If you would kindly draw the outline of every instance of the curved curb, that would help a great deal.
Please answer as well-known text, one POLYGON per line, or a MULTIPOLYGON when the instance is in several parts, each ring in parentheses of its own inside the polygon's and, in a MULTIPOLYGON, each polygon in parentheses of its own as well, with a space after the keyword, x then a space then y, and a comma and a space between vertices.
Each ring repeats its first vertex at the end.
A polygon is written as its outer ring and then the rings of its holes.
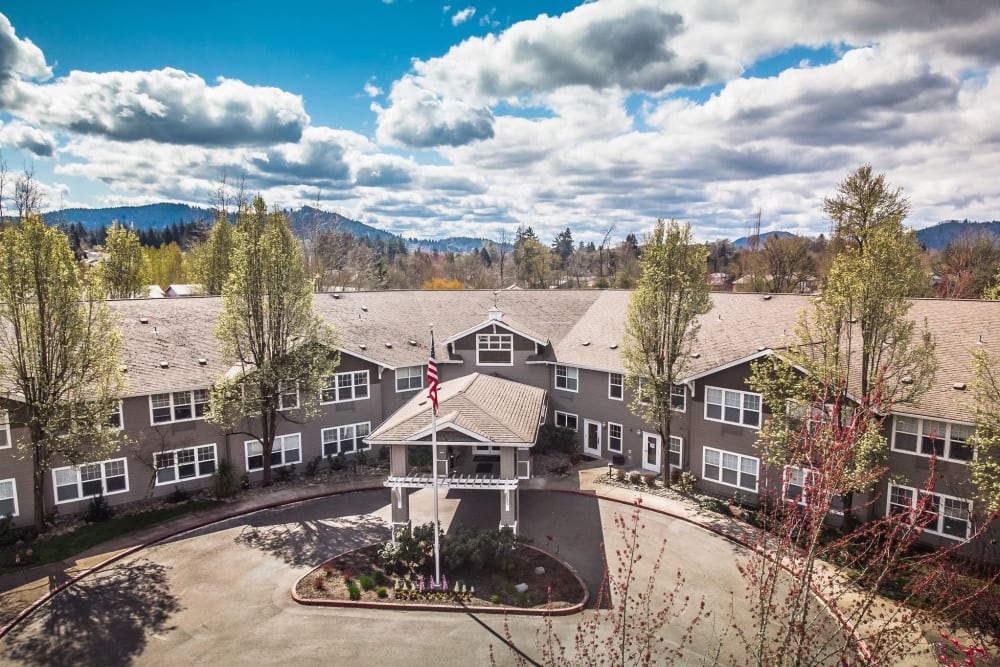
MULTIPOLYGON (((641 509, 679 520, 700 528, 757 553, 763 553, 760 549, 741 537, 729 533, 717 527, 705 524, 690 517, 677 514, 668 510, 656 508, 642 503, 642 497, 638 495, 634 501, 630 501, 601 494, 595 490, 594 492, 575 489, 545 489, 546 492, 555 492, 598 499, 625 505, 638 505, 641 509)), ((850 633, 854 640, 862 657, 870 661, 872 657, 871 651, 855 625, 848 622, 841 612, 832 601, 811 586, 813 595, 837 618, 844 630, 850 633)), ((789 572, 788 566, 778 563, 779 567, 789 572)))
POLYGON ((53 588, 43 596, 23 609, 4 625, 0 629, 0 640, 38 609, 59 594, 82 579, 142 550, 185 533, 243 516, 266 510, 307 501, 351 493, 384 489, 381 484, 377 486, 369 486, 311 494, 295 498, 270 502, 253 508, 230 512, 222 516, 204 520, 191 526, 180 528, 150 539, 145 542, 129 547, 97 564, 82 571, 53 588))
MULTIPOLYGON (((578 613, 584 609, 590 598, 589 590, 575 569, 563 560, 548 552, 530 545, 522 545, 526 548, 537 551, 553 559, 566 569, 575 577, 583 592, 583 597, 581 601, 567 607, 537 609, 533 608, 468 606, 461 603, 455 604, 433 604, 397 602, 360 601, 303 598, 296 593, 296 589, 301 582, 315 573, 315 568, 298 579, 292 587, 291 596, 296 603, 307 606, 346 608, 357 608, 404 611, 463 612, 527 616, 566 616, 578 613)), ((367 547, 361 547, 332 557, 323 563, 327 562, 367 547)))

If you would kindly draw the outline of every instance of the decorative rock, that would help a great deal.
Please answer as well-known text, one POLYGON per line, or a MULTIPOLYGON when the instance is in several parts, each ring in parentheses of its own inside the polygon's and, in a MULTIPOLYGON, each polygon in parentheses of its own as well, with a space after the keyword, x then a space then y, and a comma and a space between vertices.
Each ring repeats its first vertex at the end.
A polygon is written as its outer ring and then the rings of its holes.
POLYGON ((529 586, 525 583, 519 583, 514 586, 515 590, 519 593, 524 593, 528 590, 529 586))
POLYGON ((540 576, 545 574, 545 568, 541 566, 537 566, 534 570, 535 575, 536 575, 540 576))

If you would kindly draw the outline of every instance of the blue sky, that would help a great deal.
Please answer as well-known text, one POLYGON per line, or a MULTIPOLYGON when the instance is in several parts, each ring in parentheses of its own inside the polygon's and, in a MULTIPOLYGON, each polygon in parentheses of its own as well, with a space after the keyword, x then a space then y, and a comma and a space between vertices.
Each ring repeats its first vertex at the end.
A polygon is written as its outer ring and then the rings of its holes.
POLYGON ((821 201, 856 166, 869 161, 912 198, 914 227, 949 218, 999 219, 995 177, 1000 170, 995 112, 1000 102, 1000 7, 988 0, 959 0, 942 9, 934 0, 827 4, 798 0, 600 0, 588 3, 560 2, 450 3, 415 1, 187 3, 30 3, 19 0, 0 8, 0 144, 10 172, 30 167, 45 191, 47 208, 181 201, 209 206, 222 174, 283 207, 312 203, 408 236, 497 235, 525 223, 549 239, 568 225, 580 241, 644 231, 660 215, 691 221, 700 239, 737 238, 759 208, 764 228, 815 234, 826 230, 821 201))

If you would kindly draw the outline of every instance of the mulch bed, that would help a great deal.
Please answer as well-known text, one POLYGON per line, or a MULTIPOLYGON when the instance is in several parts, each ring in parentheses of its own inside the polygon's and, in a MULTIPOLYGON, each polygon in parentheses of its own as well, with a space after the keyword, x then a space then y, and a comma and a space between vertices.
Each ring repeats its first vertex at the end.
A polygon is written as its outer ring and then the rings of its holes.
MULTIPOLYGON (((462 604, 471 607, 519 608, 536 610, 569 608, 584 601, 586 593, 581 581, 566 565, 539 549, 523 547, 524 557, 518 568, 510 572, 478 570, 468 566, 452 571, 442 570, 442 576, 451 590, 464 584, 465 588, 462 604), (528 584, 525 593, 519 593, 514 586, 521 583, 528 584), (534 573, 539 566, 544 569, 543 575, 534 573)), ((362 576, 372 577, 376 585, 369 590, 361 590, 361 598, 356 602, 452 607, 463 606, 449 596, 429 594, 429 584, 434 572, 434 560, 429 560, 417 574, 403 577, 383 571, 378 553, 380 545, 371 545, 341 555, 324 563, 298 581, 295 587, 296 598, 306 603, 327 601, 350 602, 348 585, 353 584, 360 588, 362 576), (428 593, 423 595, 396 590, 397 581, 418 588, 421 575, 428 593), (385 597, 378 597, 379 587, 385 587, 385 597)))

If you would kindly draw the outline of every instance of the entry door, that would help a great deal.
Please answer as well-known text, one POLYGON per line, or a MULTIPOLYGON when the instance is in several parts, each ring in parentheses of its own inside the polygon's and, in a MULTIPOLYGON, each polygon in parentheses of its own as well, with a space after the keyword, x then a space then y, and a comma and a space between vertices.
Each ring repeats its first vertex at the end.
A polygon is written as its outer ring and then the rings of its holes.
POLYGON ((662 441, 660 435, 656 433, 648 432, 643 432, 643 454, 642 465, 643 469, 655 472, 661 472, 662 441))
POLYGON ((601 422, 584 419, 584 436, 583 453, 590 456, 601 457, 601 432, 602 434, 601 422))

